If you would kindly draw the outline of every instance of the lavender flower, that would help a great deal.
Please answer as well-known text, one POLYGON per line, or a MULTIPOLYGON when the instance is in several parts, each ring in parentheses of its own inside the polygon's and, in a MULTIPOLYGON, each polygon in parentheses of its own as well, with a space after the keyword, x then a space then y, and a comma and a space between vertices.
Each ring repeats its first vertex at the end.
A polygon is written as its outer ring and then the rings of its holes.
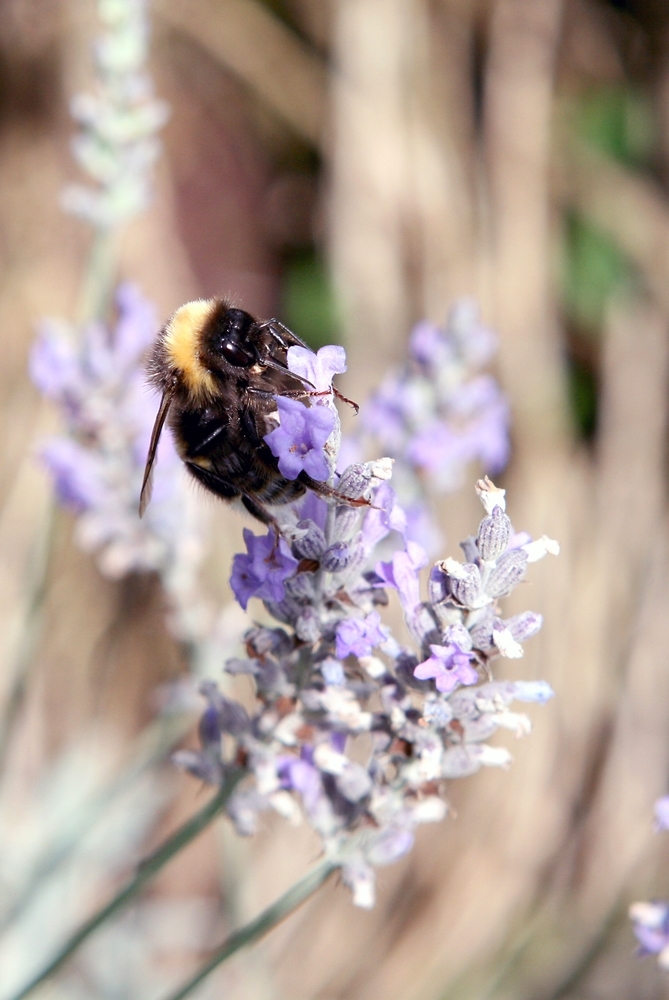
POLYGON ((400 500, 407 514, 407 537, 419 543, 431 554, 439 548, 440 535, 424 502, 422 479, 438 492, 451 492, 461 485, 467 465, 479 461, 485 471, 493 474, 504 468, 509 455, 508 406, 496 382, 491 376, 478 373, 489 362, 496 348, 496 337, 480 321, 476 304, 468 300, 460 300, 455 304, 443 329, 424 320, 415 326, 410 337, 410 360, 401 370, 389 373, 362 411, 363 429, 396 460, 394 479, 400 500))
POLYGON ((96 322, 87 325, 78 344, 73 328, 63 323, 43 322, 30 357, 30 373, 38 389, 59 406, 67 432, 49 440, 41 448, 42 459, 52 476, 59 501, 77 515, 76 539, 85 550, 96 553, 101 572, 115 578, 134 571, 159 571, 173 602, 175 630, 185 637, 200 628, 202 612, 197 595, 196 576, 203 550, 196 500, 189 488, 169 434, 162 437, 156 472, 153 501, 143 521, 137 515, 137 501, 156 405, 145 385, 142 356, 156 334, 157 318, 153 306, 132 285, 121 285, 116 294, 117 319, 111 331, 96 322))
POLYGON ((655 802, 654 810, 655 816, 655 824, 657 829, 665 831, 669 829, 669 796, 663 796, 655 802))
POLYGON ((147 55, 148 27, 145 3, 141 0, 98 0, 98 16, 106 30, 95 47, 96 93, 75 96, 71 108, 72 115, 81 128, 73 143, 73 152, 80 165, 96 186, 72 185, 65 190, 62 200, 65 209, 85 219, 98 229, 106 229, 127 220, 146 207, 150 199, 152 167, 161 149, 156 134, 168 118, 167 104, 153 98, 151 80, 143 70, 147 55))
MULTIPOLYGON (((658 956, 658 963, 664 970, 669 970, 669 902, 662 900, 646 902, 635 902, 630 906, 629 916, 633 923, 633 930, 638 942, 640 955, 654 954, 658 956)), ((661 831, 669 830, 669 796, 663 796, 655 802, 654 812, 656 830, 661 831)))
POLYGON ((284 539, 280 539, 277 546, 275 535, 271 530, 265 537, 255 536, 249 529, 244 529, 244 540, 247 547, 247 555, 239 554, 234 557, 232 574, 230 581, 231 587, 241 607, 245 610, 251 596, 281 602, 285 594, 284 581, 293 574, 299 562, 292 556, 284 539))
POLYGON ((300 376, 312 385, 317 392, 328 393, 331 388, 333 376, 346 372, 346 356, 344 347, 329 345, 323 347, 315 354, 308 349, 297 346, 289 347, 287 354, 287 362, 289 370, 300 376))
POLYGON ((350 655, 359 657, 369 655, 374 647, 382 643, 386 637, 380 625, 381 620, 378 612, 371 611, 364 619, 355 618, 341 620, 336 629, 336 654, 341 660, 350 655))
POLYGON ((324 450, 324 445, 332 433, 335 423, 335 416, 331 408, 318 405, 307 407, 297 399, 278 398, 277 403, 280 425, 264 437, 278 461, 279 471, 288 479, 295 479, 303 470, 314 479, 321 481, 328 479, 330 475, 330 470, 324 450))
POLYGON ((468 685, 476 684, 479 678, 478 672, 472 664, 476 661, 475 655, 470 651, 463 650, 455 643, 450 643, 446 646, 430 644, 431 656, 415 668, 414 676, 420 680, 435 679, 437 690, 443 693, 451 693, 459 684, 468 685))
MULTIPOLYGON (((256 703, 243 726, 238 726, 224 755, 218 749, 219 717, 208 689, 207 721, 201 725, 202 749, 181 756, 181 763, 200 778, 218 783, 244 760, 245 774, 227 809, 240 834, 255 831, 261 813, 271 808, 295 823, 303 816, 322 837, 325 855, 337 863, 357 905, 373 905, 376 867, 396 860, 411 849, 418 824, 441 820, 447 812, 446 781, 475 773, 483 766, 508 766, 511 754, 486 742, 501 726, 521 737, 531 730, 528 717, 511 709, 513 700, 544 702, 553 694, 546 682, 491 682, 496 656, 518 657, 524 641, 539 629, 542 617, 529 611, 504 620, 498 601, 516 585, 532 559, 555 549, 556 543, 512 536, 502 491, 486 480, 477 487, 486 511, 477 536, 465 542, 466 564, 448 558, 431 568, 427 599, 422 599, 421 571, 429 562, 421 546, 406 538, 407 520, 389 483, 393 462, 384 460, 352 463, 331 481, 345 497, 370 499, 372 506, 361 510, 334 497, 329 503, 309 493, 282 512, 281 541, 245 531, 247 554, 235 556, 231 586, 244 609, 251 598, 261 599, 277 626, 256 627, 245 635, 246 658, 227 661, 226 671, 251 675, 256 684, 256 703), (380 615, 390 587, 398 591, 413 641, 409 647, 398 641, 380 615), (350 756, 351 738, 367 733, 369 749, 366 759, 350 756)), ((317 357, 300 349, 294 362, 324 398, 299 410, 299 419, 308 423, 319 410, 333 416, 310 451, 331 449, 339 437, 330 387, 332 371, 344 368, 343 354, 324 347, 317 357)), ((277 398, 281 435, 271 431, 278 457, 289 455, 294 444, 306 444, 305 424, 290 424, 295 401, 277 398)), ((422 331, 417 350, 428 351, 428 330, 422 331)))
POLYGON ((663 901, 638 902, 631 905, 629 912, 630 918, 633 922, 633 930, 639 944, 639 951, 641 955, 653 954, 658 956, 658 964, 665 969, 669 969, 669 904, 663 901))

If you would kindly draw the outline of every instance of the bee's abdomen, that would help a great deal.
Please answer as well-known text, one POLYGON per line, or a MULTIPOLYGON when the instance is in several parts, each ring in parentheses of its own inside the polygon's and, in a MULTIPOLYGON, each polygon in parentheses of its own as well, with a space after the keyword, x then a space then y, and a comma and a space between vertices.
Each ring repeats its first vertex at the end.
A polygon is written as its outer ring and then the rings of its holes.
POLYGON ((199 482, 216 495, 228 499, 240 496, 247 496, 267 504, 287 504, 305 493, 304 484, 284 478, 279 471, 276 459, 259 433, 254 420, 239 420, 236 413, 231 421, 225 414, 199 410, 177 413, 172 424, 179 452, 189 471, 199 482))

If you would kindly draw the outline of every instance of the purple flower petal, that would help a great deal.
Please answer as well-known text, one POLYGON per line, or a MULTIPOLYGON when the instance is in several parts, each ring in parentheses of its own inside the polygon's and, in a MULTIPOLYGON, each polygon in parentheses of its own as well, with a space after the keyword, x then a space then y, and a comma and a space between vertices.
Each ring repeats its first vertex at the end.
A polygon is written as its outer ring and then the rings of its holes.
POLYGON ((385 631, 382 629, 380 615, 373 611, 368 614, 364 619, 355 618, 345 619, 338 624, 336 631, 336 655, 340 660, 351 654, 361 656, 369 655, 374 647, 384 641, 386 637, 385 631))
POLYGON ((406 550, 401 550, 394 553, 391 562, 378 562, 375 568, 375 572, 384 582, 398 590, 402 605, 407 614, 411 615, 420 602, 419 579, 419 570, 428 564, 427 554, 417 542, 408 542, 406 550))
POLYGON ((302 470, 321 482, 329 477, 330 469, 324 450, 324 446, 335 426, 336 416, 331 407, 318 405, 307 407, 301 401, 277 397, 277 404, 281 425, 265 436, 265 440, 278 461, 279 469, 282 475, 289 479, 295 479, 302 470))
POLYGON ((289 370, 310 382, 318 392, 328 391, 331 387, 333 375, 346 372, 346 352, 342 346, 329 345, 321 348, 316 354, 308 349, 297 346, 289 347, 287 355, 287 364, 289 370))
POLYGON ((73 390, 80 389, 82 382, 75 346, 58 329, 56 324, 45 322, 40 325, 39 333, 30 353, 29 365, 30 375, 33 382, 43 395, 50 399, 61 399, 73 390))
POLYGON ((244 539, 247 549, 247 554, 238 554, 234 557, 230 585, 240 606, 245 610, 250 599, 254 597, 276 601, 281 601, 285 595, 284 581, 295 572, 298 562, 290 553, 288 546, 284 539, 280 539, 276 548, 273 531, 264 536, 256 536, 248 529, 244 529, 244 539))
POLYGON ((435 679, 437 689, 443 693, 450 693, 458 684, 469 685, 477 683, 478 679, 478 671, 471 665, 474 658, 471 654, 462 650, 456 643, 450 643, 446 646, 430 645, 432 656, 415 668, 414 675, 419 680, 435 679))
POLYGON ((69 508, 79 512, 87 510, 99 503, 104 495, 105 489, 99 459, 93 452, 69 438, 60 437, 51 439, 42 447, 41 456, 52 476, 59 502, 69 508))
POLYGON ((666 831, 669 830, 669 796, 664 796, 656 800, 654 807, 655 820, 657 829, 666 831))

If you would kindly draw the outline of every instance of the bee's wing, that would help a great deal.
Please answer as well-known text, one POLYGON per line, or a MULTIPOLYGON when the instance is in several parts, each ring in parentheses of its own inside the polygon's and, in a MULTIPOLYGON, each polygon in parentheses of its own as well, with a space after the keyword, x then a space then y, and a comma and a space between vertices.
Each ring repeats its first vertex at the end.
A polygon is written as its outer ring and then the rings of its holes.
POLYGON ((158 445, 163 427, 168 414, 173 394, 171 390, 166 390, 163 395, 153 428, 144 473, 139 502, 139 516, 142 517, 151 498, 153 471, 158 445))

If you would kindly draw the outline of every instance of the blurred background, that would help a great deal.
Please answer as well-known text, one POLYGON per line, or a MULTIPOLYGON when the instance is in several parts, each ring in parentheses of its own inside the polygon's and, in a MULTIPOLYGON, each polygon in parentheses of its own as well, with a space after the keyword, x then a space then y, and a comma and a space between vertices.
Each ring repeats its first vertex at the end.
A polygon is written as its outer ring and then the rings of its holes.
MULTIPOLYGON (((157 94, 171 106, 152 204, 124 233, 118 270, 156 302, 160 322, 189 298, 227 294, 257 316, 278 316, 312 346, 343 342, 350 362, 341 390, 362 402, 404 350, 411 325, 421 317, 440 322, 460 295, 477 297, 485 321, 500 333, 497 374, 512 406, 512 458, 502 480, 515 526, 560 539, 561 557, 535 568, 520 600, 546 616, 544 631, 528 646, 524 675, 548 679, 558 696, 535 716, 532 738, 514 746, 514 767, 459 782, 450 797, 457 817, 421 832, 413 854, 380 874, 378 906, 370 913, 354 910, 347 893, 333 883, 263 943, 219 971, 201 996, 300 1000, 649 1000, 669 995, 669 983, 652 959, 637 960, 626 909, 631 901, 669 894, 669 844, 652 830, 652 805, 669 780, 669 549, 667 533, 667 430, 669 354, 669 6, 660 0, 153 0, 151 68, 157 94)), ((34 969, 37 954, 106 898, 144 852, 205 801, 197 782, 173 769, 165 754, 193 724, 187 710, 158 732, 152 722, 161 686, 185 673, 185 653, 164 627, 164 598, 155 575, 141 573, 110 581, 75 543, 71 515, 49 516, 51 487, 35 456, 39 442, 57 420, 27 379, 28 354, 40 316, 74 317, 91 234, 58 206, 60 190, 78 175, 71 153, 70 98, 92 84, 91 41, 99 30, 93 0, 5 0, 0 7, 0 408, 0 660, 3 873, 22 870, 33 896, 7 932, 0 958, 18 984, 34 969)), ((138 999, 181 977, 229 930, 270 902, 316 859, 316 839, 276 817, 250 842, 226 829, 209 830, 163 872, 143 898, 38 996, 138 999)), ((215 508, 206 570, 213 601, 225 609, 230 556, 240 548, 242 519, 215 508)), ((471 488, 440 502, 447 555, 476 527, 480 513, 471 488)), ((242 613, 230 605, 219 626, 230 644, 245 625, 242 613)))

